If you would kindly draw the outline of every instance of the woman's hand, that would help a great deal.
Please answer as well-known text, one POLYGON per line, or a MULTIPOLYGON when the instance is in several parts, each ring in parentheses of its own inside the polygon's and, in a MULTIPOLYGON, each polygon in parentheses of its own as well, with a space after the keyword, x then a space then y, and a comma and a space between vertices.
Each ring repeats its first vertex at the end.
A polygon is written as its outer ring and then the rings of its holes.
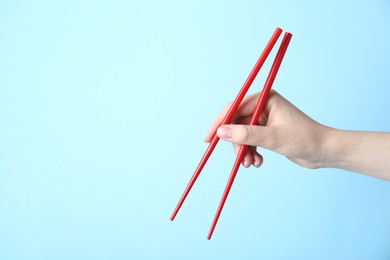
POLYGON ((229 125, 224 125, 218 128, 230 107, 231 102, 222 110, 212 124, 205 137, 205 141, 209 142, 216 130, 218 136, 222 139, 233 143, 235 151, 237 152, 241 144, 247 144, 249 148, 243 160, 243 166, 248 167, 252 164, 258 168, 263 160, 261 155, 256 151, 256 147, 262 147, 284 155, 292 161, 304 167, 311 168, 316 168, 321 167, 322 155, 322 144, 327 128, 313 120, 285 99, 275 91, 271 91, 269 95, 267 103, 259 120, 258 125, 254 126, 246 125, 248 123, 260 94, 256 94, 246 97, 241 104, 236 113, 233 124, 229 125))

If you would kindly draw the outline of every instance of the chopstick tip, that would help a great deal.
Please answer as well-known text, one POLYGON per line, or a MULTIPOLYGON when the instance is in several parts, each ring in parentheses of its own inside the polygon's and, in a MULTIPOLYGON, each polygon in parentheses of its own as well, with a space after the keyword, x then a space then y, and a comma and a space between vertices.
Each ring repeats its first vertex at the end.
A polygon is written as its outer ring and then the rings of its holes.
POLYGON ((211 225, 213 226, 211 227, 207 236, 207 239, 210 240, 212 236, 214 231, 215 225, 211 225))

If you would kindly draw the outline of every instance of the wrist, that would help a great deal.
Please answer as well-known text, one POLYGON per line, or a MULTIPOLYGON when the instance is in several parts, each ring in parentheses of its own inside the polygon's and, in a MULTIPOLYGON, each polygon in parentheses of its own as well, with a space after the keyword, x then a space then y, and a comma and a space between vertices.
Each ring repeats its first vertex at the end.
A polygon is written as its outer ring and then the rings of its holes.
POLYGON ((345 146, 344 141, 342 135, 344 131, 324 126, 322 142, 321 143, 321 158, 319 164, 319 168, 341 168, 343 151, 345 146))

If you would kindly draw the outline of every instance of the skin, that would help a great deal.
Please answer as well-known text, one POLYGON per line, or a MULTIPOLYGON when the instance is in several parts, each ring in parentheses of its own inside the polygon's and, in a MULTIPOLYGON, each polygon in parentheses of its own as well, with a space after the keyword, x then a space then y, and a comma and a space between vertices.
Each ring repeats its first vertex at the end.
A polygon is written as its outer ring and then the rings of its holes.
POLYGON ((238 109, 231 125, 220 125, 231 104, 226 105, 213 122, 204 139, 206 142, 210 142, 215 132, 223 140, 233 143, 236 154, 241 144, 250 146, 242 162, 246 168, 251 166, 260 167, 263 161, 262 156, 256 151, 256 147, 261 147, 283 155, 293 162, 301 166, 312 169, 321 168, 338 168, 379 178, 390 181, 390 133, 378 132, 350 131, 334 129, 320 124, 309 117, 275 91, 271 91, 266 105, 257 125, 253 126, 247 125, 258 98, 259 94, 251 95, 245 98, 238 109))

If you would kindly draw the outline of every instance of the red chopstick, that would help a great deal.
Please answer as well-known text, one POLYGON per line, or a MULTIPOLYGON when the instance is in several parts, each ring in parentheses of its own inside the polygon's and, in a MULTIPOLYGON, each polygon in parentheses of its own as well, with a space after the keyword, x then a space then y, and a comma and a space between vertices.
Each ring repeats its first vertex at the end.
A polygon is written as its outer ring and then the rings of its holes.
MULTIPOLYGON (((233 117, 244 97, 275 44, 282 32, 281 28, 276 28, 275 31, 245 82, 226 115, 221 124, 222 125, 231 123, 233 117)), ((249 125, 256 125, 264 107, 267 101, 267 98, 285 54, 292 36, 290 33, 286 32, 269 73, 250 121, 249 125)), ((183 203, 198 177, 203 168, 218 142, 219 138, 215 132, 211 141, 188 184, 170 218, 173 221, 183 203)), ((216 213, 207 238, 210 239, 217 223, 230 190, 246 151, 248 145, 242 145, 238 153, 229 178, 216 213)))
MULTIPOLYGON (((223 121, 221 125, 231 123, 232 118, 244 97, 258 73, 268 56, 282 32, 281 28, 277 28, 254 66, 247 79, 244 83, 240 91, 235 99, 232 104, 223 121)), ((199 163, 195 171, 183 193, 177 205, 170 218, 171 221, 173 221, 178 212, 191 189, 201 172, 208 159, 213 151, 219 140, 219 137, 214 133, 213 137, 209 145, 199 163)))
MULTIPOLYGON (((280 47, 274 61, 264 86, 259 98, 253 114, 252 115, 249 125, 256 125, 264 107, 267 101, 267 98, 276 76, 283 59, 288 46, 292 36, 293 35, 287 32, 285 34, 280 47)), ((210 229, 207 239, 210 239, 212 235, 226 200, 238 170, 240 166, 246 151, 248 145, 241 145, 240 149, 238 153, 226 186, 219 205, 210 229)))

